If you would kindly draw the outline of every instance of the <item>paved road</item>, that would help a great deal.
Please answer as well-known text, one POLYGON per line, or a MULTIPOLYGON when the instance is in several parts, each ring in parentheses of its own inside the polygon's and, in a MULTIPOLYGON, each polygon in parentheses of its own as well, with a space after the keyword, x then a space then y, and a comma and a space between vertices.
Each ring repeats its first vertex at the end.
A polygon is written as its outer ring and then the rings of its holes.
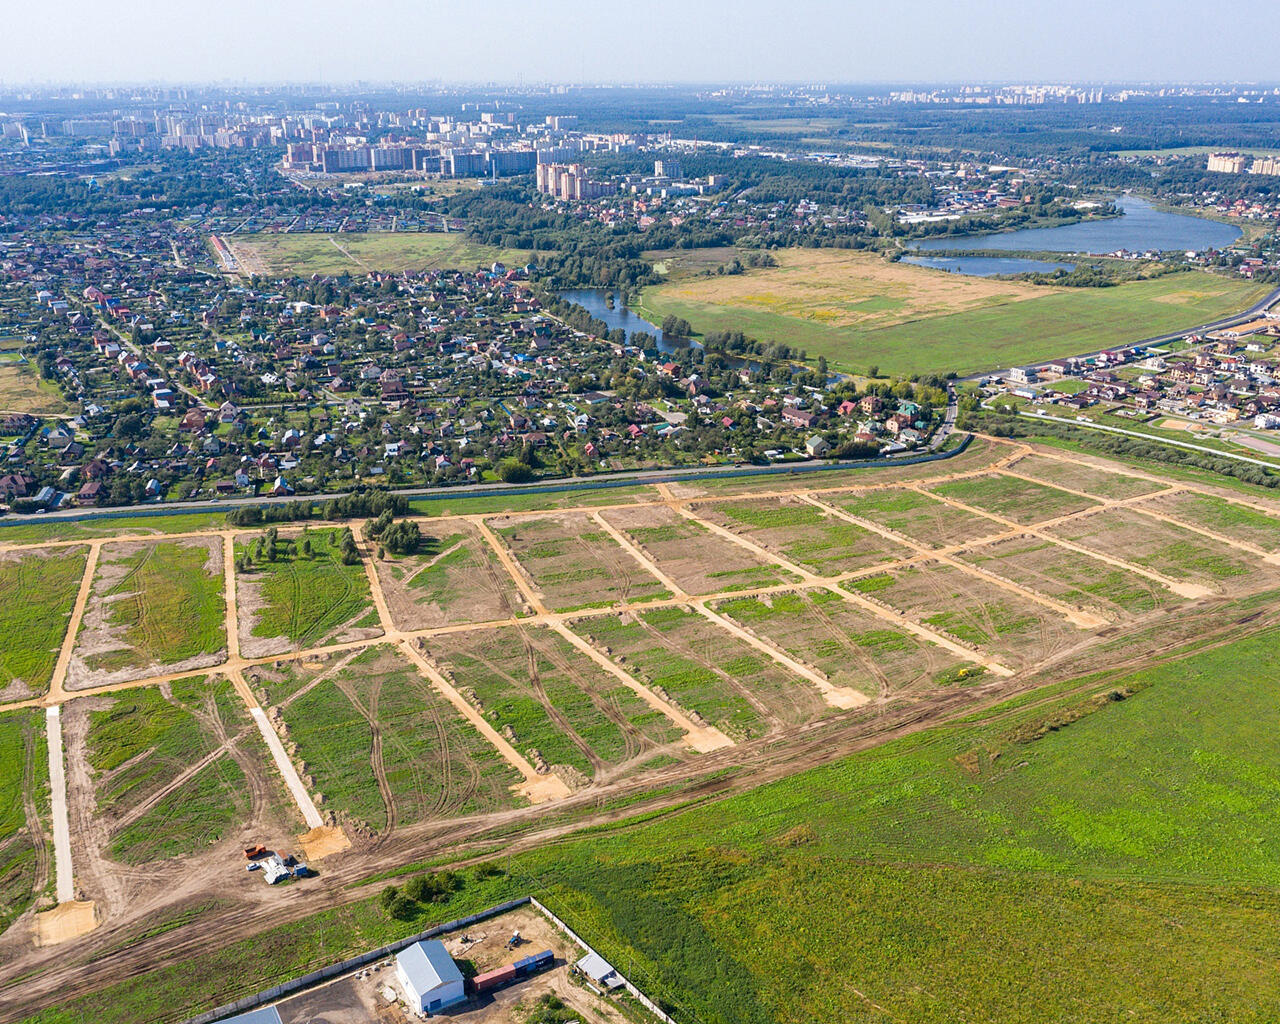
MULTIPOLYGON (((1124 344, 1112 346, 1083 354, 1071 353, 1076 358, 1093 358, 1102 352, 1123 351, 1175 341, 1189 334, 1197 334, 1224 328, 1242 323, 1254 318, 1280 300, 1280 288, 1277 288, 1246 310, 1215 321, 1124 344)), ((977 380, 997 373, 1008 367, 1001 367, 970 375, 964 380, 977 380)))
POLYGON ((1159 444, 1173 446, 1205 453, 1215 456, 1255 465, 1274 470, 1280 468, 1276 462, 1270 462, 1225 452, 1209 447, 1172 439, 1168 439, 1136 431, 1066 418, 1047 415, 1037 415, 1019 410, 1018 414, 1032 420, 1053 422, 1128 436, 1159 444))

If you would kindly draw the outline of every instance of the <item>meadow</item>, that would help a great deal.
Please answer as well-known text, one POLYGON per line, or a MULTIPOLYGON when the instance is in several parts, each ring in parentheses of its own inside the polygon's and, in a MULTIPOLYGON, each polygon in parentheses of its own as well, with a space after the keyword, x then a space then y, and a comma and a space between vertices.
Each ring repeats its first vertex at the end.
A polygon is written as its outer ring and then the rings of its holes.
POLYGON ((174 992, 193 1010, 465 911, 517 894, 535 893, 677 1017, 717 1024, 908 1020, 939 1024, 962 1020, 1269 1022, 1280 1012, 1280 977, 1273 968, 1280 941, 1280 841, 1271 825, 1280 808, 1280 786, 1271 767, 1280 755, 1280 728, 1274 698, 1280 667, 1269 655, 1280 638, 1273 630, 1197 651, 1143 671, 1079 681, 1048 704, 1016 700, 971 722, 941 726, 744 793, 650 820, 618 825, 498 862, 502 872, 481 880, 472 871, 446 906, 423 908, 413 920, 390 921, 371 897, 175 963, 28 1018, 30 1024, 171 1019, 174 992))
POLYGON ((1066 289, 968 277, 925 268, 888 263, 878 257, 827 250, 785 250, 779 253, 780 267, 740 275, 686 280, 646 288, 637 312, 656 323, 668 314, 683 317, 700 333, 730 330, 804 349, 812 360, 824 355, 834 369, 862 372, 875 365, 882 374, 972 373, 1090 351, 1195 326, 1247 308, 1267 293, 1266 286, 1195 271, 1107 287, 1066 289))
POLYGON ((44 711, 37 709, 21 709, 0 714, 0 930, 6 929, 44 889, 52 886, 52 843, 45 831, 49 824, 49 783, 44 711))
POLYGON ((243 752, 261 758, 269 756, 240 698, 225 678, 197 676, 173 681, 165 694, 158 688, 139 688, 106 699, 109 707, 88 711, 87 760, 93 771, 97 814, 110 836, 108 855, 125 863, 135 864, 199 852, 238 828, 250 811, 250 797, 244 772, 226 743, 233 738, 243 752))
POLYGON ((1028 525, 1081 511, 1094 505, 1093 501, 1053 487, 999 474, 989 474, 940 484, 930 488, 932 492, 997 516, 1012 520, 1022 525, 1028 525))
MULTIPOLYGON (((382 634, 363 564, 343 565, 339 551, 339 529, 309 530, 286 537, 280 535, 275 561, 268 560, 263 552, 254 557, 252 570, 237 574, 237 595, 241 621, 241 647, 248 656, 264 656, 285 650, 316 646, 334 639, 361 639, 382 634)), ((238 538, 237 555, 254 555, 259 538, 238 538)))
POLYGON ((824 502, 909 538, 917 543, 940 547, 969 542, 999 532, 1003 527, 983 516, 947 505, 909 488, 893 488, 880 490, 821 496, 824 502))
POLYGON ((10 699, 43 693, 48 687, 86 565, 86 548, 71 548, 40 552, 24 552, 0 556, 0 636, 5 637, 0 653, 0 693, 10 699))
POLYGON ((271 272, 296 275, 362 273, 374 270, 395 271, 452 268, 467 270, 499 261, 512 266, 522 266, 529 261, 531 254, 472 242, 462 232, 438 233, 341 233, 336 235, 305 233, 260 233, 236 235, 230 239, 237 251, 242 249, 262 260, 271 272))

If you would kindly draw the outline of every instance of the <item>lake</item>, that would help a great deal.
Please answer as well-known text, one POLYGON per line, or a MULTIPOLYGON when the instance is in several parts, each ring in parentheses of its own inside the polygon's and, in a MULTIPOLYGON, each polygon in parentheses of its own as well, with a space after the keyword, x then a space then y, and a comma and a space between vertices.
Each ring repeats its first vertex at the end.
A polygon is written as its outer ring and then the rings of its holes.
POLYGON ((1160 211, 1141 198, 1120 195, 1114 202, 1125 212, 1119 217, 1054 227, 1022 229, 1004 233, 928 238, 914 243, 912 247, 918 251, 972 249, 1103 254, 1122 249, 1139 253, 1148 250, 1173 251, 1221 249, 1235 242, 1242 234, 1240 229, 1203 218, 1160 211))
POLYGON ((960 256, 904 256, 900 262, 958 273, 970 276, 990 276, 1006 274, 1035 273, 1050 273, 1059 269, 1070 271, 1075 268, 1075 263, 1036 260, 1032 259, 1012 257, 960 256))
POLYGON ((612 309, 605 304, 606 289, 568 289, 560 292, 559 296, 566 301, 583 307, 594 317, 605 322, 610 330, 622 328, 628 342, 634 333, 648 333, 656 337, 658 350, 673 353, 693 347, 700 347, 699 343, 683 338, 666 338, 660 328, 633 312, 616 299, 612 309))

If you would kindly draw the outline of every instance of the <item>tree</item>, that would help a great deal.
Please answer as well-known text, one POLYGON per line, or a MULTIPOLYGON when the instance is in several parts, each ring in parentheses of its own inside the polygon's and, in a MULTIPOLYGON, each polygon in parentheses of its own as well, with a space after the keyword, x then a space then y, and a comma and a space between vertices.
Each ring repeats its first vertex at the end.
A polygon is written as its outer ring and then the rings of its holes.
POLYGON ((511 458, 501 460, 497 467, 497 474, 500 480, 507 483, 519 483, 533 480, 533 471, 530 465, 511 458))

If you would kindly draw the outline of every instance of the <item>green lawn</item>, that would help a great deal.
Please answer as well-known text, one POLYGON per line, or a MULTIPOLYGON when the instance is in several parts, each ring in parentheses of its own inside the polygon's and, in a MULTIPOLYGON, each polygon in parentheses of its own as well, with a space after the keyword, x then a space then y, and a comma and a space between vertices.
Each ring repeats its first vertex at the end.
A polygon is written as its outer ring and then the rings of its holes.
POLYGON ((47 689, 85 568, 87 549, 78 547, 47 552, 24 552, 0 561, 0 635, 6 639, 0 650, 0 691, 12 698, 42 693, 47 689))
POLYGON ((534 892, 679 1019, 721 1024, 822 1021, 1001 1022, 1265 1022, 1280 1017, 1280 837, 1273 825, 1280 808, 1280 714, 1274 696, 1280 677, 1274 629, 1161 666, 1095 684, 1123 699, 1065 696, 1043 707, 1016 700, 1007 716, 933 729, 736 796, 631 826, 623 824, 499 862, 512 877, 468 882, 448 906, 425 908, 414 921, 392 922, 378 916, 376 900, 320 914, 76 999, 31 1021, 170 1019, 282 978, 513 893, 534 892))
POLYGON ((726 306, 669 297, 662 286, 647 288, 642 297, 646 314, 660 318, 670 314, 688 319, 697 332, 737 330, 762 340, 776 340, 805 350, 811 360, 823 354, 835 369, 864 372, 875 364, 883 375, 955 371, 964 374, 1081 353, 1201 324, 1247 308, 1264 295, 1269 287, 1196 271, 1110 287, 1046 290, 1044 295, 1020 301, 994 301, 988 306, 937 316, 916 316, 894 324, 866 327, 827 324, 803 316, 757 308, 726 306))

